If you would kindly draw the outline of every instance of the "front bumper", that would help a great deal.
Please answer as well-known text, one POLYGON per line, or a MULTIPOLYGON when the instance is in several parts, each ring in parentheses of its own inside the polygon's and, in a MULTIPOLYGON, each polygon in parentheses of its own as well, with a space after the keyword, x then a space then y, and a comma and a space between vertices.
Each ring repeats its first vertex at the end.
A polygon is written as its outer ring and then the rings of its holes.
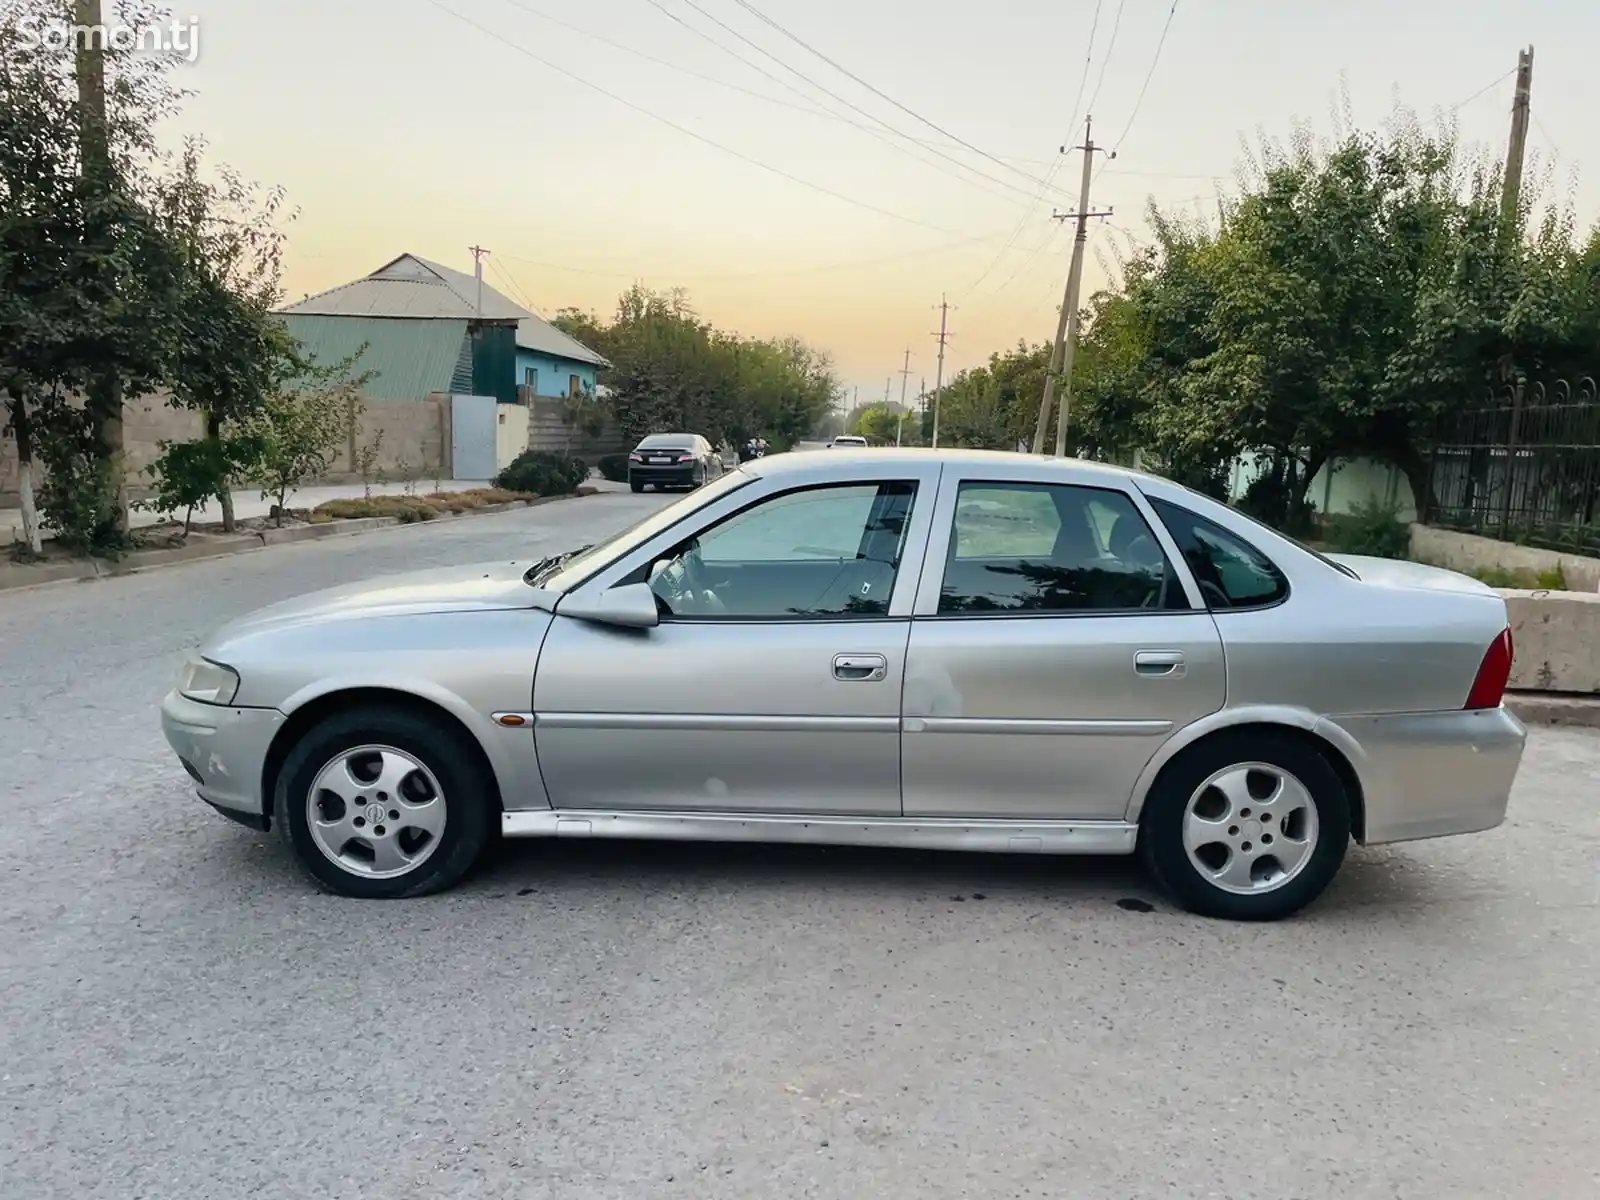
POLYGON ((263 826, 268 812, 262 792, 263 769, 270 745, 287 718, 276 709, 228 707, 199 703, 172 691, 162 700, 161 721, 164 735, 197 786, 199 797, 230 816, 237 814, 250 818, 244 823, 263 826))
POLYGON ((1512 786, 1525 747, 1526 729, 1514 714, 1503 707, 1492 710, 1324 718, 1317 728, 1335 742, 1360 748, 1353 760, 1365 795, 1365 844, 1373 845, 1477 832, 1494 828, 1504 821, 1512 786))

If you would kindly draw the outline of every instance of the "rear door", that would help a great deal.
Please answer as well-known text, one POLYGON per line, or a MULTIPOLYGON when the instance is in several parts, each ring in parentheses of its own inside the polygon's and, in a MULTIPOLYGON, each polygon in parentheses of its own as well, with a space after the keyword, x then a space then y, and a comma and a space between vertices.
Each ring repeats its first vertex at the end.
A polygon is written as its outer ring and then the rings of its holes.
POLYGON ((1121 820, 1139 772, 1165 740, 1189 723, 1220 708, 1227 697, 1222 642, 1187 573, 1174 567, 1175 548, 1141 496, 1112 472, 1058 467, 1047 472, 1025 462, 946 469, 910 636, 903 717, 903 785, 905 815, 1121 820))

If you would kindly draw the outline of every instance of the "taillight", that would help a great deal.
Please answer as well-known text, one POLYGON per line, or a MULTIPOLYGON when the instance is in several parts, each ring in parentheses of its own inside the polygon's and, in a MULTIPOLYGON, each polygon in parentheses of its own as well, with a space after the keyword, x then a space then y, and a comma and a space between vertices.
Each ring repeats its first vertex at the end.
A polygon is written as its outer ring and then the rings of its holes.
POLYGON ((681 463, 695 461, 695 456, 692 454, 680 454, 677 461, 681 463))
POLYGON ((629 457, 628 455, 630 461, 636 461, 643 462, 643 457, 640 453, 634 452, 630 452, 629 457))
POLYGON ((1498 635, 1485 652, 1465 705, 1464 710, 1494 709, 1500 705, 1511 673, 1514 651, 1512 633, 1509 626, 1498 635))

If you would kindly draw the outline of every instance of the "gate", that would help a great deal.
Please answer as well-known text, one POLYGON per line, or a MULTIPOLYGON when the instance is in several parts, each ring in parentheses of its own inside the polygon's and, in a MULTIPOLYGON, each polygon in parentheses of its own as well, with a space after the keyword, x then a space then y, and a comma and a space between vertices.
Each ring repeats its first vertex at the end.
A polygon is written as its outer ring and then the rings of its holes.
POLYGON ((497 474, 497 402, 493 397, 455 394, 451 396, 452 436, 452 475, 457 480, 489 481, 497 474))

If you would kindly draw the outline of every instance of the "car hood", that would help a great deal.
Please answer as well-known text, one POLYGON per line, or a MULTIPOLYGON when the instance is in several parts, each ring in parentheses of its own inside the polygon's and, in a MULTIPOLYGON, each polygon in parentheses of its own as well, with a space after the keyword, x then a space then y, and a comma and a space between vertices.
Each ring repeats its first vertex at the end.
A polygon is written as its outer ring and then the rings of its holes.
POLYGON ((1379 586, 1495 595, 1493 589, 1479 580, 1455 571, 1413 562, 1361 555, 1329 554, 1328 558, 1353 570, 1363 582, 1379 586))
POLYGON ((317 591, 256 610, 222 628, 208 643, 214 645, 273 628, 330 621, 438 612, 488 611, 548 606, 551 594, 522 582, 524 574, 534 565, 534 560, 503 561, 391 575, 317 591))

